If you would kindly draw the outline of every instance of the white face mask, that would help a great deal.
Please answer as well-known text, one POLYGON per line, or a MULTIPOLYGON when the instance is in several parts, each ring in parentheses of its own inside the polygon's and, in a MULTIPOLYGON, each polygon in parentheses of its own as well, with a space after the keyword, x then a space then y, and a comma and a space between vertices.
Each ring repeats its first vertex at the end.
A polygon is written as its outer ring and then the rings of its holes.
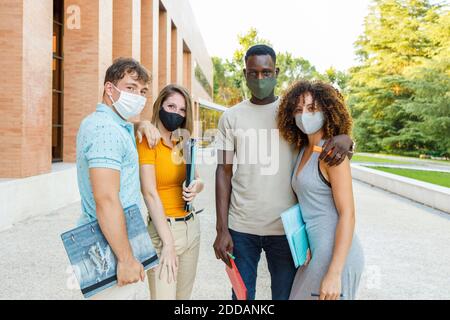
POLYGON ((115 102, 110 94, 109 96, 116 110, 120 115, 120 116, 126 120, 128 120, 140 114, 144 108, 146 104, 147 99, 140 95, 134 94, 124 91, 119 90, 113 83, 115 89, 120 92, 120 98, 115 102))
POLYGON ((322 111, 317 111, 319 112, 308 112, 300 114, 297 114, 295 117, 296 124, 302 132, 303 132, 308 135, 309 135, 313 134, 317 132, 323 127, 324 123, 324 116, 322 111))

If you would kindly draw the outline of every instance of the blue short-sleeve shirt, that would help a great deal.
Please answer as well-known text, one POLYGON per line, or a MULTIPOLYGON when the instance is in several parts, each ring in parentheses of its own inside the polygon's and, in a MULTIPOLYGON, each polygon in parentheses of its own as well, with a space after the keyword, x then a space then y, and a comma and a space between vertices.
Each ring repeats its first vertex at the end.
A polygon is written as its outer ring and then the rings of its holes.
POLYGON ((134 129, 132 124, 125 121, 109 107, 104 104, 99 104, 94 112, 82 121, 77 137, 77 174, 79 191, 81 196, 82 215, 77 224, 81 225, 96 220, 96 207, 89 175, 89 169, 94 168, 105 168, 120 171, 120 191, 119 195, 123 209, 135 204, 142 210, 142 197, 140 189, 139 170, 138 157, 134 135, 134 129))

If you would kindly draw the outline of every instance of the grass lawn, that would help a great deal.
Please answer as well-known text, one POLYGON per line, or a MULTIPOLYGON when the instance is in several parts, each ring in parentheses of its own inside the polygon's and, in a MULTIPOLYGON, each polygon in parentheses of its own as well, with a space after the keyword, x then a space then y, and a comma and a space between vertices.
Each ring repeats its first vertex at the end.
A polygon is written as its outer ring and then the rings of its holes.
POLYGON ((450 173, 446 172, 423 171, 419 170, 405 169, 392 168, 380 167, 371 167, 372 169, 376 169, 385 172, 395 174, 406 177, 426 182, 450 188, 450 173))
POLYGON ((356 162, 375 163, 380 163, 399 164, 410 164, 411 162, 399 160, 395 160, 383 158, 367 156, 365 155, 361 155, 355 154, 352 158, 352 162, 356 162))

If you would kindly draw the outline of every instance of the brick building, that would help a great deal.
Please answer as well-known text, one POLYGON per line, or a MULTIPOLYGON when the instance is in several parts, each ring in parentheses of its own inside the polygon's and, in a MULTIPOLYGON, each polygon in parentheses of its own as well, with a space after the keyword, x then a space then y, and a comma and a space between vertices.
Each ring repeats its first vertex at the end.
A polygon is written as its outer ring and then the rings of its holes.
POLYGON ((194 118, 199 119, 199 104, 207 107, 211 104, 213 68, 188 0, 0 0, 0 67, 3 71, 2 92, 0 96, 0 217, 0 230, 8 228, 21 221, 57 210, 80 200, 77 183, 75 162, 76 136, 81 120, 95 110, 96 104, 101 101, 105 71, 115 58, 123 56, 132 57, 142 62, 152 74, 153 79, 150 96, 142 118, 149 119, 153 102, 160 89, 168 83, 178 83, 189 89, 195 101, 194 118))
MULTIPOLYGON (((0 178, 22 178, 51 173, 53 163, 70 163, 75 161, 75 141, 80 122, 88 114, 94 111, 97 102, 101 100, 105 71, 115 58, 123 56, 132 57, 140 61, 151 71, 153 78, 151 95, 143 117, 149 118, 152 104, 159 90, 168 83, 178 83, 189 89, 195 100, 211 101, 212 81, 212 63, 206 49, 187 0, 0 0, 0 67, 4 74, 3 89, 0 95, 0 146, 0 178)), ((194 115, 198 118, 199 111, 197 102, 194 115)))

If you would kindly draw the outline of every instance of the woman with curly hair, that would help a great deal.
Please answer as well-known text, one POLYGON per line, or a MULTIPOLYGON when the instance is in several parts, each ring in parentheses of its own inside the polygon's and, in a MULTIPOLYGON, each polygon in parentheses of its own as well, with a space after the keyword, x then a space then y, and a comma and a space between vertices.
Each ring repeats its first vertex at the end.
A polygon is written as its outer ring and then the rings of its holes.
POLYGON ((320 159, 315 147, 322 147, 326 139, 343 134, 350 135, 351 131, 352 121, 342 96, 333 86, 319 81, 299 81, 288 89, 280 103, 277 119, 281 135, 290 143, 298 147, 300 151, 292 178, 292 186, 300 203, 310 244, 307 263, 297 270, 290 296, 292 300, 318 299, 323 300, 354 299, 358 288, 364 263, 363 251, 358 238, 354 235, 355 213, 350 162, 347 158, 338 166, 330 166, 320 159))

